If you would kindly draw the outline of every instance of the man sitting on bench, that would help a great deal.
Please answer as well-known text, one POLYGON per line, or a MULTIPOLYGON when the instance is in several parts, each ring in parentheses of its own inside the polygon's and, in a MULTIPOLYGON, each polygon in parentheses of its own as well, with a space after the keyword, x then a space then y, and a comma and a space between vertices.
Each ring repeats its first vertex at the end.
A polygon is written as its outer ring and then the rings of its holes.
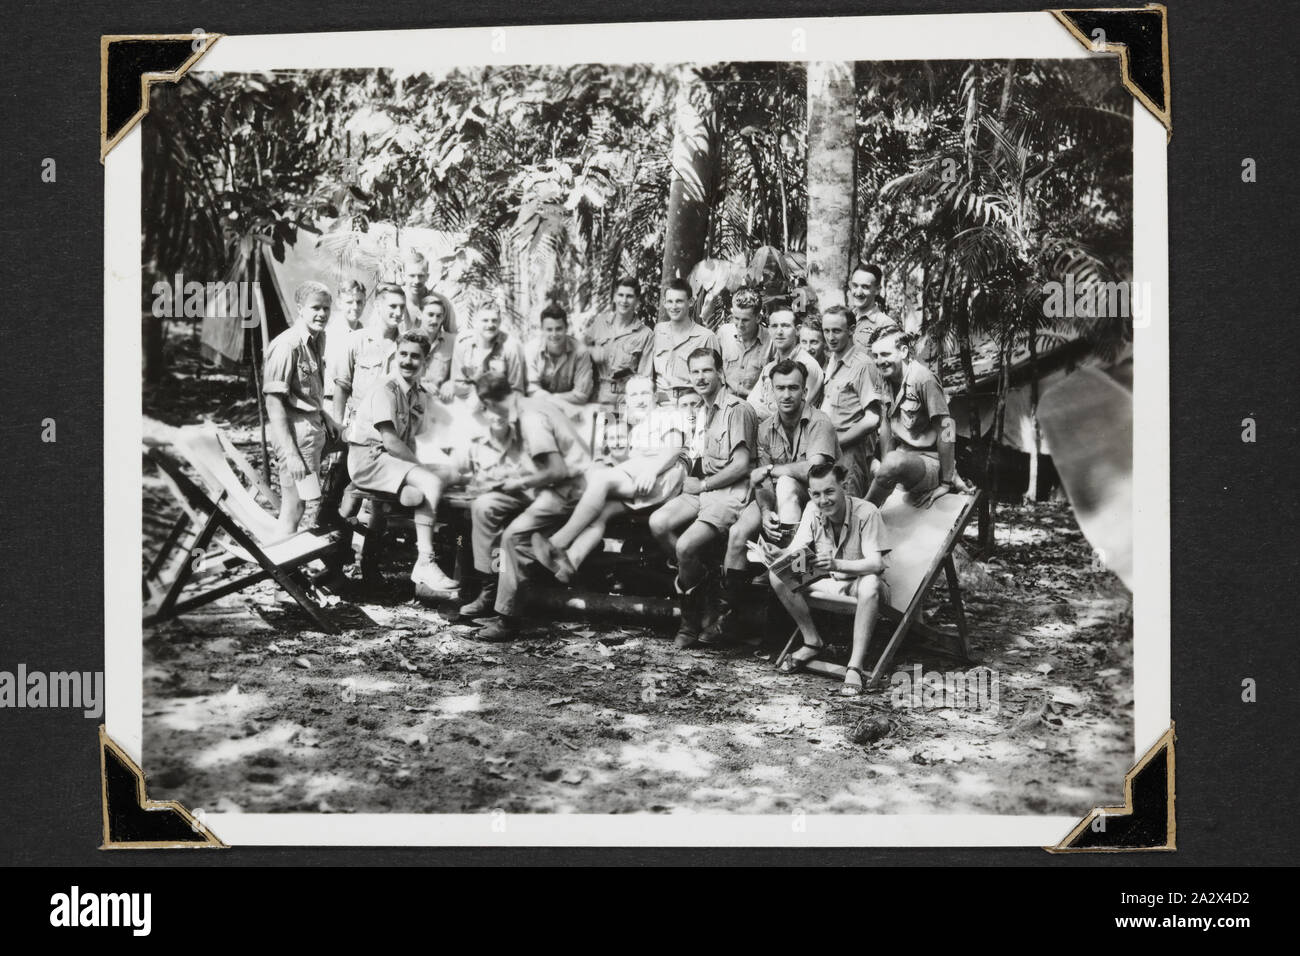
POLYGON ((920 507, 949 491, 967 492, 971 490, 955 470, 955 428, 942 387, 933 372, 923 364, 911 358, 909 336, 896 326, 888 326, 875 332, 871 345, 874 360, 892 396, 892 403, 889 407, 889 427, 882 430, 881 461, 873 463, 871 483, 866 498, 877 506, 882 505, 897 485, 904 487, 911 504, 920 507))
MULTIPOLYGON (((880 579, 885 566, 882 553, 887 549, 884 524, 876 505, 845 493, 846 471, 841 465, 822 462, 809 468, 809 501, 789 548, 783 551, 765 541, 761 545, 771 564, 785 556, 811 550, 807 563, 816 572, 826 574, 807 586, 811 594, 849 596, 856 599, 852 649, 842 689, 843 696, 859 696, 863 691, 867 647, 878 617, 882 586, 880 579)), ((820 654, 825 645, 814 623, 807 600, 774 570, 769 575, 772 588, 798 627, 804 644, 782 662, 781 672, 792 673, 803 669, 820 654)))
POLYGON ((718 616, 714 624, 701 635, 701 643, 727 642, 735 639, 733 610, 748 576, 747 544, 764 529, 767 538, 781 545, 788 543, 801 518, 807 494, 809 468, 820 463, 834 463, 840 455, 835 430, 829 416, 809 404, 805 397, 806 382, 803 365, 792 359, 782 359, 770 370, 771 388, 775 398, 776 414, 758 425, 757 449, 758 465, 749 476, 755 496, 729 531, 718 616))
POLYGON ((685 473, 681 450, 689 428, 686 415, 677 409, 654 406, 654 383, 647 377, 634 376, 626 382, 626 420, 629 427, 626 460, 614 466, 596 466, 587 475, 586 486, 573 513, 565 524, 548 539, 540 533, 533 535, 532 543, 539 560, 563 583, 569 583, 586 557, 602 543, 607 520, 624 511, 639 511, 656 507, 679 493, 685 473))
POLYGON ((691 473, 683 482, 682 493, 652 514, 649 528, 662 548, 677 559, 678 573, 675 585, 680 601, 682 621, 674 642, 679 649, 694 646, 702 631, 706 614, 709 570, 704 558, 711 545, 724 537, 749 502, 749 478, 756 446, 757 418, 753 407, 723 385, 721 356, 715 348, 698 348, 689 354, 688 367, 697 393, 704 399, 704 407, 698 412, 696 434, 690 443, 691 473))
POLYGON ((429 336, 419 329, 400 334, 396 345, 396 370, 371 389, 357 408, 349 437, 348 468, 353 482, 362 490, 400 496, 404 488, 414 489, 422 500, 414 508, 418 556, 411 574, 412 582, 438 592, 455 592, 459 585, 440 570, 434 561, 433 532, 438 502, 445 483, 455 480, 455 468, 440 476, 433 468, 420 464, 414 450, 414 436, 418 434, 435 398, 420 384, 433 347, 429 336))

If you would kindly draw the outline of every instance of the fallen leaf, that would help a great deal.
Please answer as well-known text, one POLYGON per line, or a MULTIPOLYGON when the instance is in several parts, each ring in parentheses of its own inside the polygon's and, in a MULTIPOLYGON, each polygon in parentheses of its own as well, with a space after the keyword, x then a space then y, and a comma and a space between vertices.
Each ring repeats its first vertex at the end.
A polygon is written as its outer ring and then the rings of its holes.
POLYGON ((312 666, 309 660, 305 656, 301 656, 294 659, 293 663, 296 666, 303 669, 311 669, 312 666))
POLYGON ((547 702, 546 706, 551 707, 555 707, 574 702, 574 698, 570 697, 559 697, 551 700, 547 702))

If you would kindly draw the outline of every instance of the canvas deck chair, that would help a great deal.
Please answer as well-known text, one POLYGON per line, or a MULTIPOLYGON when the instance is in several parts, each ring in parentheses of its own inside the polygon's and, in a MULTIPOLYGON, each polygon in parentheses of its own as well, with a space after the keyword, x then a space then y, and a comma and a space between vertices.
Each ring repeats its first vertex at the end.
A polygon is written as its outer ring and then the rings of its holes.
MULTIPOLYGON (((880 510, 891 549, 887 555, 884 579, 888 591, 880 605, 880 620, 893 626, 890 635, 864 686, 875 689, 906 640, 910 648, 936 653, 967 664, 972 663, 968 631, 955 564, 952 553, 975 510, 981 493, 970 495, 949 493, 935 500, 929 508, 917 508, 908 503, 898 487, 880 510), (941 570, 945 572, 950 604, 956 617, 956 633, 930 626, 919 619, 925 598, 941 570)), ((857 610, 855 597, 803 593, 811 610, 851 615, 857 610)), ((847 670, 844 666, 816 659, 808 664, 807 671, 842 679, 847 670)), ((797 628, 774 663, 778 665, 790 653, 799 634, 797 628)))
POLYGON ((187 476, 178 460, 160 446, 146 447, 145 457, 156 464, 183 510, 144 574, 145 625, 167 620, 267 579, 273 580, 301 606, 318 628, 329 633, 340 633, 313 598, 303 567, 344 547, 337 535, 314 530, 282 536, 275 517, 266 511, 234 472, 231 461, 273 505, 279 502, 239 451, 215 425, 181 427, 175 434, 171 448, 197 473, 204 488, 187 476))

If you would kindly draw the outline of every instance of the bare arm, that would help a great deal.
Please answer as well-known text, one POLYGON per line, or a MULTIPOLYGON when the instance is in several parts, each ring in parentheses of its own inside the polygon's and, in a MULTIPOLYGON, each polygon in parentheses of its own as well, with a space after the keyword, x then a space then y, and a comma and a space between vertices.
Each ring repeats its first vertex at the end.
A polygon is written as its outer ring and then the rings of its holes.
POLYGON ((413 450, 398 435, 392 422, 386 422, 375 423, 375 430, 380 434, 384 450, 394 457, 404 461, 420 464, 413 450))
POLYGON ((504 483, 502 490, 508 493, 526 489, 547 488, 568 479, 568 470, 563 456, 557 452, 552 452, 533 460, 540 466, 538 471, 532 474, 509 480, 504 483))
POLYGON ((718 472, 702 480, 701 490, 716 490, 727 487, 749 476, 751 462, 751 454, 747 446, 742 445, 736 448, 726 466, 718 472))
POLYGON ((880 407, 879 402, 873 401, 864 409, 863 416, 859 421, 839 432, 838 437, 842 446, 846 447, 856 444, 872 431, 878 428, 881 422, 880 407))
POLYGON ((873 551, 859 559, 850 560, 842 559, 830 559, 829 570, 840 573, 857 575, 880 574, 884 569, 883 557, 879 551, 873 551))
POLYGON ((308 474, 308 468, 296 441, 296 437, 290 422, 288 396, 280 393, 272 393, 267 395, 266 403, 269 423, 274 443, 277 447, 287 450, 285 456, 288 461, 290 476, 296 481, 308 474), (287 453, 288 448, 294 450, 292 455, 287 453))

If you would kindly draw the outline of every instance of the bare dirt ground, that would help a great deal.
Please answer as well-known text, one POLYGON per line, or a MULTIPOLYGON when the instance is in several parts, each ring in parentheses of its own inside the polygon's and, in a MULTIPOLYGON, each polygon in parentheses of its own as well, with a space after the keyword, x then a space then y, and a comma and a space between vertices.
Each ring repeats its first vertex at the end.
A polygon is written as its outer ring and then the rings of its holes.
MULTIPOLYGON (((145 632, 144 762, 151 797, 220 812, 646 812, 970 813, 1083 815, 1093 805, 1122 802, 1122 780, 1134 754, 1131 597, 1113 576, 1096 566, 1066 504, 1044 503, 999 509, 997 556, 986 564, 970 563, 961 571, 975 656, 999 675, 997 708, 895 708, 889 687, 858 699, 840 698, 838 682, 809 674, 780 675, 751 649, 674 651, 668 627, 603 620, 539 621, 524 639, 499 646, 474 642, 471 628, 409 599, 410 545, 389 548, 386 567, 398 597, 356 602, 341 637, 315 632, 287 597, 265 584, 145 632), (853 731, 864 718, 881 718, 882 739, 856 744, 853 731)), ((146 397, 146 413, 177 425, 197 420, 204 407, 252 454, 257 416, 237 377, 207 375, 201 384, 175 379, 146 397)), ((171 511, 157 477, 145 475, 146 552, 171 511)), ((909 654, 905 646, 893 669, 951 670, 959 665, 909 654)), ((939 586, 926 612, 937 626, 952 621, 939 586)))

